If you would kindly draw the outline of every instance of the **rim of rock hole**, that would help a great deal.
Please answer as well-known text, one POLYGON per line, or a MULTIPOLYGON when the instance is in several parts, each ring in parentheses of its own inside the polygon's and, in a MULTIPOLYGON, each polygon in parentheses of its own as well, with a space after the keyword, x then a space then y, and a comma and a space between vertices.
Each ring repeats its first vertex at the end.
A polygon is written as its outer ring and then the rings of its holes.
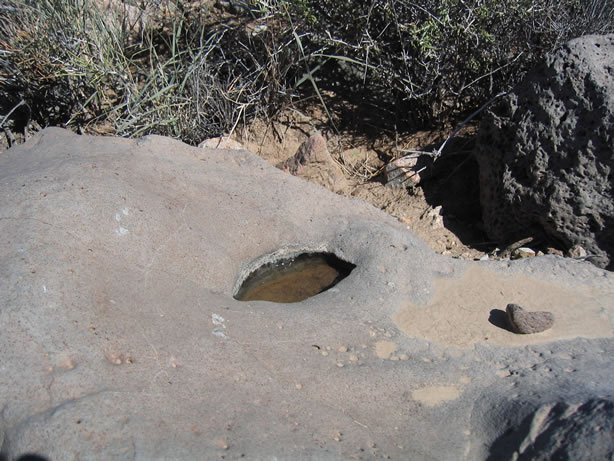
POLYGON ((300 302, 324 292, 335 286, 349 275, 357 266, 353 263, 339 256, 336 252, 324 247, 315 248, 290 248, 286 247, 260 257, 250 262, 241 270, 233 288, 232 295, 234 299, 241 301, 266 301, 278 303, 293 303, 300 302))

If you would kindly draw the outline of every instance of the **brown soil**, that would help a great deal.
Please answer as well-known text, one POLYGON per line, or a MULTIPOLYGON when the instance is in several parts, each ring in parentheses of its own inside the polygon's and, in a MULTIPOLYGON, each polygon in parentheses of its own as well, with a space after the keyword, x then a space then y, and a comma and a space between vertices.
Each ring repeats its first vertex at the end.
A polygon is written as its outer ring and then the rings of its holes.
MULTIPOLYGON (((385 135, 376 140, 357 137, 353 135, 332 133, 320 113, 306 115, 292 110, 274 121, 259 121, 233 135, 246 149, 260 156, 273 165, 277 165, 294 155, 302 143, 316 130, 320 130, 327 140, 329 152, 345 173, 349 185, 339 193, 361 199, 395 217, 423 240, 436 252, 455 257, 478 259, 484 255, 489 246, 480 230, 479 215, 464 212, 470 208, 480 207, 477 203, 466 204, 467 200, 476 200, 475 196, 468 198, 464 192, 466 186, 461 183, 478 178, 468 178, 465 170, 455 168, 463 162, 454 161, 446 171, 440 172, 420 186, 407 188, 384 186, 383 168, 390 161, 405 155, 400 149, 422 150, 430 152, 441 145, 452 130, 426 131, 395 139, 385 135), (454 186, 455 179, 462 184, 454 186)), ((462 143, 446 146, 446 153, 454 155, 456 149, 463 148, 462 143)), ((466 139, 474 130, 470 128, 458 134, 457 139, 466 139)))

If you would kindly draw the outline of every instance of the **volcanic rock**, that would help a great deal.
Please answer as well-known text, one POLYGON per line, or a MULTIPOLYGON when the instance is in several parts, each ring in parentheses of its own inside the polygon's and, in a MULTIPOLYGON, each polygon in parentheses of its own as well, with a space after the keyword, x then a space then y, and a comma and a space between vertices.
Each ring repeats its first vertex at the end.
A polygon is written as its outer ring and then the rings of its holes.
POLYGON ((614 99, 614 35, 591 35, 572 40, 534 69, 511 93, 500 100, 487 114, 482 122, 474 154, 480 168, 480 193, 485 229, 491 238, 498 241, 511 241, 531 235, 541 237, 567 249, 577 244, 582 245, 593 258, 592 262, 602 267, 614 268, 614 99))

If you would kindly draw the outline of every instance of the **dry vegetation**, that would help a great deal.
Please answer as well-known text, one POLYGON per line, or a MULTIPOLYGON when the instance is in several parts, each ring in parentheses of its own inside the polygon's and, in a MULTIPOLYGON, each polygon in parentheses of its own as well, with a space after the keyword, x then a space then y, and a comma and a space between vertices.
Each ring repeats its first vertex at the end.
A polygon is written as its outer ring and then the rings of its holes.
POLYGON ((333 131, 411 132, 419 128, 452 122, 478 107, 493 95, 510 88, 537 59, 570 38, 587 33, 614 31, 614 8, 609 0, 513 1, 489 0, 404 1, 272 0, 196 1, 178 0, 5 0, 0 7, 0 121, 5 131, 20 132, 30 124, 66 126, 79 132, 94 131, 133 137, 153 133, 171 136, 195 145, 205 138, 226 134, 256 119, 271 119, 288 108, 320 107, 333 131))

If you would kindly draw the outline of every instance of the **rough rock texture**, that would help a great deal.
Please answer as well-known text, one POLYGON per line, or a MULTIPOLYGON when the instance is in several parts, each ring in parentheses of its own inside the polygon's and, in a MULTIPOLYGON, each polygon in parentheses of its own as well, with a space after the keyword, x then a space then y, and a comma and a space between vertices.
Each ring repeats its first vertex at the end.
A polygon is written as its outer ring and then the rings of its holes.
POLYGON ((535 251, 530 248, 526 247, 522 247, 515 249, 511 254, 511 259, 520 259, 524 258, 533 257, 536 255, 535 251))
POLYGON ((318 131, 309 137, 299 148, 295 155, 279 166, 279 168, 297 176, 306 178, 315 183, 334 191, 339 191, 343 189, 347 186, 347 181, 340 168, 333 160, 328 150, 325 138, 318 131))
POLYGON ((552 328, 554 321, 554 315, 550 312, 546 312, 542 311, 538 312, 531 312, 525 311, 522 307, 512 303, 511 303, 506 306, 506 311, 508 323, 511 328, 515 333, 526 334, 539 333, 552 328))
POLYGON ((503 461, 515 459, 541 461, 559 460, 566 461, 589 459, 611 460, 614 456, 614 402, 598 399, 590 399, 583 402, 559 402, 542 405, 511 432, 506 434, 495 443, 489 458, 503 461))
POLYGON ((584 262, 552 256, 530 258, 516 262, 465 262, 436 255, 392 217, 359 200, 346 198, 280 171, 247 151, 194 148, 159 136, 133 140, 77 136, 60 129, 46 129, 24 145, 0 153, 0 459, 13 460, 29 452, 51 460, 276 459, 282 460, 397 459, 427 460, 496 459, 503 444, 528 453, 541 452, 542 443, 523 443, 527 432, 508 438, 547 405, 587 403, 576 420, 561 412, 565 437, 558 423, 538 426, 545 440, 560 440, 559 450, 584 448, 600 457, 612 444, 587 421, 593 413, 599 426, 611 432, 614 372, 613 310, 614 275, 584 262), (348 277, 327 292, 291 305, 232 299, 238 281, 267 255, 305 250, 331 251, 357 266, 348 277), (539 335, 517 335, 489 320, 489 312, 514 300, 530 310, 547 309, 557 315, 555 326, 539 335))
POLYGON ((601 36, 587 36, 571 41, 528 75, 525 80, 491 110, 483 120, 475 153, 480 169, 480 189, 484 224, 491 238, 501 241, 513 241, 531 234, 544 236, 565 249, 580 243, 592 256, 591 261, 601 267, 614 268, 614 144, 614 35, 601 36))

